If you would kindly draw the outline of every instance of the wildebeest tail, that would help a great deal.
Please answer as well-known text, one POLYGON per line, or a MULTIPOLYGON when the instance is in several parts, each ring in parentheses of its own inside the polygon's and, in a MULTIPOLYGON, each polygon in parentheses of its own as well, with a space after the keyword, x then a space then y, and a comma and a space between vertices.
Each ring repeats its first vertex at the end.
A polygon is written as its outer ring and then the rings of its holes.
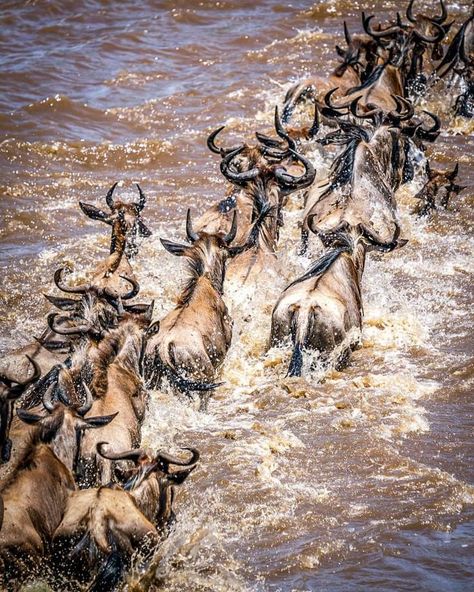
POLYGON ((206 391, 213 390, 223 383, 214 383, 202 381, 196 381, 184 378, 175 370, 166 365, 163 365, 164 372, 169 380, 179 389, 185 392, 196 391, 206 391))
POLYGON ((182 376, 173 368, 168 364, 162 360, 158 352, 156 352, 154 357, 149 356, 144 358, 144 366, 146 383, 149 388, 159 388, 162 377, 164 376, 177 388, 183 392, 190 392, 194 391, 203 392, 213 390, 223 383, 216 383, 187 379, 182 376))
POLYGON ((287 376, 301 376, 303 363, 303 346, 306 336, 306 319, 301 314, 301 308, 293 314, 291 325, 291 333, 293 345, 293 352, 288 369, 287 376))
POLYGON ((303 356, 302 347, 300 343, 295 343, 293 349, 292 355, 288 369, 287 376, 291 377, 294 376, 301 376, 302 370, 303 360, 303 356))

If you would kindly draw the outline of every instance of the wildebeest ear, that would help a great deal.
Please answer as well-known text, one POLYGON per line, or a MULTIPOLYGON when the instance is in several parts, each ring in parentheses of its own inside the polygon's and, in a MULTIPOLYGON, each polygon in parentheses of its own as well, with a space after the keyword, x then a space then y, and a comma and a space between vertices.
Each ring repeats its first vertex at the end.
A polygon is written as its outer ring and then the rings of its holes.
POLYGON ((70 311, 75 309, 80 302, 80 301, 75 299, 52 296, 47 294, 43 294, 46 299, 56 307, 62 310, 70 311))
POLYGON ((139 219, 137 223, 138 227, 138 232, 141 237, 147 237, 151 236, 152 233, 144 223, 139 219))
POLYGON ((25 423, 33 425, 44 419, 44 417, 40 415, 32 413, 29 412, 20 408, 21 409, 17 409, 17 415, 21 421, 25 422, 25 423))
POLYGON ((145 314, 148 310, 150 305, 146 304, 138 303, 136 304, 128 305, 124 305, 124 308, 126 312, 130 312, 134 314, 145 314))
POLYGON ((79 424, 80 429, 97 428, 103 427, 111 422, 118 414, 118 412, 107 416, 87 417, 82 419, 80 425, 79 424))
POLYGON ((79 202, 79 205, 84 214, 92 219, 102 221, 108 224, 112 223, 109 218, 109 214, 91 204, 87 204, 83 202, 79 202))
POLYGON ((151 337, 159 332, 160 326, 160 321, 155 321, 153 324, 148 327, 145 333, 147 339, 151 338, 151 337))
POLYGON ((152 301, 148 307, 148 308, 145 314, 145 319, 150 323, 152 319, 153 315, 153 312, 155 304, 155 300, 152 300, 152 301))
POLYGON ((189 246, 186 245, 182 245, 178 243, 173 242, 166 239, 161 239, 160 237, 160 240, 164 248, 170 253, 175 255, 180 256, 184 255, 189 246))

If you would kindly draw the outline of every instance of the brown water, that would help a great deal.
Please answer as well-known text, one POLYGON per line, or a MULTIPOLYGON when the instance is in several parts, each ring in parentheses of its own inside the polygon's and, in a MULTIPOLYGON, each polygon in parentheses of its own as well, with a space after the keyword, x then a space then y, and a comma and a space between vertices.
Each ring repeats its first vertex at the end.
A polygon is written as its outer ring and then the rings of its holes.
MULTIPOLYGON (((398 193, 406 247, 389 255, 370 257, 363 281, 365 312, 363 343, 344 372, 330 371, 319 385, 316 371, 305 380, 285 380, 289 351, 266 351, 271 310, 283 286, 310 263, 296 255, 297 222, 301 214, 299 197, 291 199, 281 242, 279 281, 263 278, 256 294, 227 284, 225 294, 235 320, 234 340, 223 371, 224 386, 218 390, 206 414, 167 393, 153 393, 143 441, 155 447, 189 443, 201 449, 203 463, 182 488, 176 502, 178 526, 156 556, 156 571, 132 578, 131 590, 274 591, 464 591, 474 588, 474 526, 472 278, 473 125, 450 117, 445 90, 439 89, 427 106, 442 115, 445 130, 431 151, 437 163, 447 167, 460 162, 460 183, 468 186, 450 210, 421 221, 410 215, 416 183, 398 193)), ((84 217, 78 207, 78 199, 99 204, 113 181, 124 180, 120 193, 133 195, 132 182, 139 182, 149 198, 144 218, 155 234, 142 245, 136 267, 142 286, 141 301, 155 297, 157 319, 171 308, 184 276, 181 262, 163 251, 158 237, 181 238, 186 207, 197 214, 224 194, 225 185, 218 171, 218 158, 204 146, 207 133, 225 122, 228 142, 271 129, 271 113, 290 82, 313 73, 327 73, 334 63, 334 44, 341 41, 341 16, 357 31, 361 8, 392 15, 399 3, 362 1, 294 2, 231 0, 197 2, 77 0, 2 1, 0 8, 0 160, 2 352, 25 343, 41 331, 48 306, 40 292, 51 291, 53 270, 70 261, 82 277, 108 249, 108 230, 84 217)), ((460 21, 470 2, 453 3, 449 12, 460 21)), ((312 154, 320 171, 331 163, 318 150, 312 154)))

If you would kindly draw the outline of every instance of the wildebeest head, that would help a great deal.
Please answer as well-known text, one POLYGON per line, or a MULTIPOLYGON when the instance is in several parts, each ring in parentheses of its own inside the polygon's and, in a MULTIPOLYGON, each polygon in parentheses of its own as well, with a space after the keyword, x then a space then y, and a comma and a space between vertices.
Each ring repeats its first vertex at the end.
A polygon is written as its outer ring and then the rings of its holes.
POLYGON ((25 391, 27 387, 39 379, 41 375, 41 369, 33 358, 26 356, 34 368, 32 376, 23 382, 17 382, 8 378, 4 375, 0 375, 0 463, 10 460, 12 443, 9 437, 9 431, 13 415, 13 407, 16 401, 25 391))
POLYGON ((456 184, 455 180, 458 174, 459 166, 457 163, 452 171, 442 171, 432 168, 427 160, 426 167, 427 181, 415 198, 420 200, 419 204, 415 209, 415 213, 421 216, 428 214, 439 205, 447 209, 450 199, 454 196, 459 194, 466 186, 456 184))
POLYGON ((136 296, 140 289, 139 285, 135 278, 130 276, 120 275, 120 278, 132 285, 130 291, 125 293, 120 293, 112 286, 98 287, 93 283, 84 283, 79 285, 71 286, 66 285, 63 280, 63 273, 66 268, 59 268, 54 275, 54 281, 57 287, 62 291, 68 293, 85 294, 89 292, 93 292, 97 295, 106 299, 115 301, 119 297, 123 300, 127 300, 136 296))
MULTIPOLYGON (((188 208, 186 223, 186 233, 189 245, 173 242, 166 239, 160 239, 165 249, 172 254, 185 257, 189 260, 193 277, 207 276, 218 291, 222 293, 225 274, 225 268, 227 260, 255 246, 258 242, 259 234, 263 224, 272 212, 271 206, 267 203, 262 208, 258 217, 254 222, 251 227, 244 245, 234 246, 232 244, 237 234, 237 214, 234 212, 231 228, 227 234, 211 234, 204 232, 195 232, 192 225, 190 210, 188 208)), ((193 287, 192 281, 181 300, 186 300, 188 293, 193 287)))
POLYGON ((191 459, 183 460, 171 454, 159 451, 156 455, 143 449, 138 449, 115 453, 105 451, 106 442, 102 442, 97 445, 97 452, 106 459, 117 461, 132 461, 135 466, 125 471, 118 469, 121 473, 121 479, 124 489, 132 493, 137 498, 145 514, 154 520, 160 528, 166 527, 173 515, 172 506, 174 493, 173 486, 182 484, 185 480, 196 467, 200 458, 200 454, 196 449, 187 447, 182 449, 191 453, 191 459))
POLYGON ((413 2, 410 2, 407 12, 408 24, 403 23, 399 13, 397 13, 397 22, 383 29, 372 27, 371 22, 373 16, 367 16, 362 12, 363 27, 366 33, 376 39, 379 45, 379 56, 401 70, 403 77, 404 88, 421 95, 426 89, 426 77, 423 71, 423 56, 428 45, 432 46, 432 59, 440 59, 442 55, 441 43, 448 31, 452 23, 448 25, 442 25, 446 17, 443 4, 443 14, 439 17, 430 18, 422 15, 413 16, 412 6, 413 2))
POLYGON ((93 219, 102 221, 112 226, 112 232, 110 252, 113 253, 120 248, 124 248, 125 255, 130 258, 136 255, 138 251, 137 242, 137 237, 147 237, 151 235, 151 232, 144 223, 141 218, 141 213, 146 203, 146 197, 138 184, 139 198, 139 202, 129 203, 121 201, 116 201, 113 196, 117 183, 115 183, 108 192, 106 196, 106 202, 109 208, 109 213, 93 205, 80 202, 79 204, 83 212, 89 217, 93 219))
POLYGON ((239 186, 246 186, 258 177, 263 177, 267 180, 275 182, 283 194, 288 194, 299 189, 303 189, 312 183, 316 174, 313 165, 306 159, 296 152, 296 142, 284 129, 279 116, 278 107, 275 107, 275 129, 284 142, 270 138, 262 134, 256 133, 260 145, 251 147, 245 144, 228 149, 218 148, 215 144, 216 135, 224 128, 220 128, 211 134, 208 140, 208 146, 214 152, 222 155, 221 168, 222 174, 232 183, 239 186), (287 173, 282 163, 289 160, 301 161, 305 168, 304 174, 300 177, 295 177, 287 173))
POLYGON ((87 399, 82 403, 77 401, 71 402, 62 393, 61 400, 53 401, 54 384, 50 386, 43 397, 43 404, 46 411, 46 416, 20 409, 16 410, 20 420, 28 424, 37 426, 32 443, 42 443, 49 444, 57 456, 69 470, 74 470, 80 448, 81 436, 84 430, 92 428, 99 428, 111 422, 117 414, 97 417, 84 417, 92 405, 92 394, 84 383, 83 388, 87 399))

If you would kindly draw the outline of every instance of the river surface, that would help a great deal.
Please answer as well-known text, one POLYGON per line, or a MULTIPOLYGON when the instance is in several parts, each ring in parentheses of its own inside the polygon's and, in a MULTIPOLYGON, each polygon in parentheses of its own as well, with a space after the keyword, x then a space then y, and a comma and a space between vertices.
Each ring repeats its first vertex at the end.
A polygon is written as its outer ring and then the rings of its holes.
MULTIPOLYGON (((206 413, 166 392, 153 392, 142 439, 153 448, 192 445, 201 450, 202 462, 180 490, 176 500, 177 525, 146 574, 133 574, 127 589, 218 592, 277 591, 391 591, 462 592, 474 589, 473 328, 473 238, 474 176, 473 125, 449 115, 450 95, 440 87, 425 105, 443 117, 444 131, 429 152, 441 169, 460 164, 459 183, 468 186, 448 209, 422 221, 411 214, 418 180, 398 193, 404 237, 410 240, 402 250, 369 257, 363 279, 365 318, 362 347, 354 353, 347 370, 327 372, 320 383, 313 371, 306 379, 285 379, 290 350, 267 350, 271 310, 283 287, 311 263, 296 254, 301 197, 291 197, 279 249, 278 280, 262 276, 256 291, 227 284, 225 296, 235 322, 233 343, 221 374, 225 384, 217 390, 206 413)), ((52 278, 55 269, 69 262, 81 278, 108 252, 108 228, 83 216, 78 207, 79 199, 100 205, 110 184, 120 180, 119 195, 135 197, 133 182, 139 182, 149 199, 143 218, 154 234, 142 244, 135 266, 142 288, 139 302, 156 298, 156 319, 172 308, 185 278, 183 262, 164 252, 158 237, 183 239, 186 208, 198 214, 224 195, 226 185, 219 172, 219 158, 207 150, 204 139, 213 128, 226 124, 222 140, 232 145, 256 131, 271 132, 272 110, 292 82, 313 73, 327 74, 335 63, 334 44, 342 42, 342 17, 353 31, 360 30, 360 9, 391 17, 400 3, 351 0, 282 2, 246 0, 198 1, 2 0, 0 7, 0 182, 1 352, 27 343, 42 330, 48 305, 41 292, 54 293, 52 278)), ((458 24, 468 12, 468 1, 448 4, 458 24)), ((331 162, 317 149, 311 155, 321 173, 331 162)), ((416 3, 432 13, 432 4, 416 3)))

